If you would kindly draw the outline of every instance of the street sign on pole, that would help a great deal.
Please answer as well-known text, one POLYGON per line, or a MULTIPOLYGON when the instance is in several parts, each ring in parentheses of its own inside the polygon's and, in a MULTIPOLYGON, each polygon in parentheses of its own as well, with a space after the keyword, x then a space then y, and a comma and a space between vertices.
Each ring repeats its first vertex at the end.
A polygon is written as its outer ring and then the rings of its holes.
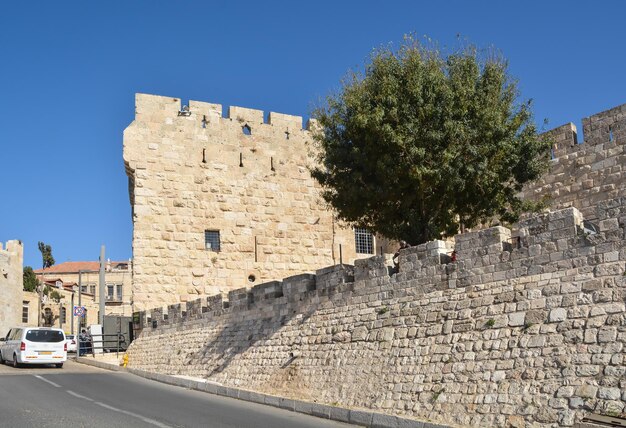
POLYGON ((84 317, 86 312, 86 308, 83 306, 74 306, 73 311, 73 312, 75 316, 84 317))

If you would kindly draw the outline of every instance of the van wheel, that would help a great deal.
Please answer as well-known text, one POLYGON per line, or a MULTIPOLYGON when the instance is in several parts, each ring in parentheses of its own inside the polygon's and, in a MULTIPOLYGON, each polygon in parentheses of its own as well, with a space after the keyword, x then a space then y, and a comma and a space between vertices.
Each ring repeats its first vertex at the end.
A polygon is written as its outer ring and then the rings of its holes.
POLYGON ((57 363, 55 364, 56 368, 61 368, 63 367, 63 363, 57 363))
POLYGON ((3 359, 1 351, 0 352, 0 365, 4 365, 5 364, 5 360, 3 359))
POLYGON ((16 354, 14 354, 13 357, 13 366, 14 368, 18 368, 22 366, 20 365, 22 364, 18 363, 16 354))

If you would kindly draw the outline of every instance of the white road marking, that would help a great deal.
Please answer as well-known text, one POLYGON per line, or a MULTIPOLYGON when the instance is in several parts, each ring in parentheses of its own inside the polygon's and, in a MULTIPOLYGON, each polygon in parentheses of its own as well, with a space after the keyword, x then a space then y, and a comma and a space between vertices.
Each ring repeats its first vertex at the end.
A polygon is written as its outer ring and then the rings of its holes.
POLYGON ((67 390, 66 392, 75 397, 89 401, 94 401, 94 400, 90 398, 76 393, 70 390, 67 390))
POLYGON ((86 400, 102 407, 106 409, 127 415, 138 419, 149 424, 154 425, 161 428, 173 428, 170 426, 162 423, 156 420, 145 417, 136 413, 117 408, 101 402, 96 401, 90 398, 74 392, 70 390, 66 390, 67 393, 75 397, 86 400))
POLYGON ((149 424, 157 426, 161 428, 173 428, 170 426, 162 423, 153 419, 148 418, 138 414, 128 411, 116 408, 107 404, 99 402, 95 402, 95 404, 99 405, 104 408, 130 416, 141 420, 149 424))
POLYGON ((60 385, 53 382, 38 375, 32 375, 37 378, 54 386, 55 387, 59 388, 61 387, 60 385))

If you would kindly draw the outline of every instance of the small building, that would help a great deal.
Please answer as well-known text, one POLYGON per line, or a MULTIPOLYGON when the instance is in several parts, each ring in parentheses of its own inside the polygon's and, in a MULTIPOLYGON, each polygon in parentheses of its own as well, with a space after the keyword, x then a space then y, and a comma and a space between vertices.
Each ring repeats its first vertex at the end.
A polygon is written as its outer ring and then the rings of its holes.
MULTIPOLYGON (((48 295, 43 297, 42 306, 42 317, 45 324, 59 326, 70 333, 73 306, 78 306, 80 284, 80 303, 86 310, 86 316, 81 320, 80 325, 88 325, 98 323, 100 297, 99 292, 99 261, 87 261, 85 262, 64 262, 45 269, 38 269, 34 271, 37 278, 48 287, 48 295)), ((131 277, 132 261, 108 261, 105 267, 105 315, 132 316, 131 306, 131 277)), ((25 293, 23 315, 23 320, 32 317, 36 312, 39 296, 35 293, 25 293)), ((36 318, 22 321, 36 326, 36 318)))

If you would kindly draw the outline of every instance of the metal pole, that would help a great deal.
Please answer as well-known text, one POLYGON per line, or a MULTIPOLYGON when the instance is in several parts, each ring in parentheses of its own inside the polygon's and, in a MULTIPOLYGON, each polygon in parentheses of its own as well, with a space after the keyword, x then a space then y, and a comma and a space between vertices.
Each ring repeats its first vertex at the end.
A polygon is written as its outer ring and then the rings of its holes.
MULTIPOLYGON (((82 307, 81 299, 82 295, 82 271, 79 271, 79 287, 78 302, 78 306, 81 307, 82 307)), ((80 326, 80 316, 78 321, 79 323, 79 328, 80 326)), ((77 332, 80 333, 80 328, 79 329, 78 327, 77 332)))
MULTIPOLYGON (((74 318, 74 305, 75 291, 73 290, 71 297, 71 334, 74 335, 74 326, 75 322, 74 318)), ((80 277, 80 273, 79 271, 79 275, 80 277)))
POLYGON ((339 251, 340 265, 343 265, 342 252, 342 244, 339 244, 339 251))
MULTIPOLYGON (((81 344, 81 318, 83 317, 78 317, 77 321, 79 324, 77 328, 77 334, 75 338, 76 339, 77 337, 78 348, 75 355, 77 360, 81 354, 81 350, 82 350, 81 346, 85 346, 81 344)), ((82 295, 82 271, 79 270, 78 302, 78 307, 82 307, 81 299, 82 295)))
POLYGON ((38 322, 37 326, 39 327, 42 325, 41 321, 42 315, 43 297, 43 293, 45 285, 45 264, 43 264, 42 267, 42 278, 41 283, 39 288, 38 303, 38 308, 37 312, 38 322))
POLYGON ((104 325, 105 305, 105 251, 105 246, 103 245, 101 246, 100 259, 99 284, 99 323, 102 327, 104 325))

